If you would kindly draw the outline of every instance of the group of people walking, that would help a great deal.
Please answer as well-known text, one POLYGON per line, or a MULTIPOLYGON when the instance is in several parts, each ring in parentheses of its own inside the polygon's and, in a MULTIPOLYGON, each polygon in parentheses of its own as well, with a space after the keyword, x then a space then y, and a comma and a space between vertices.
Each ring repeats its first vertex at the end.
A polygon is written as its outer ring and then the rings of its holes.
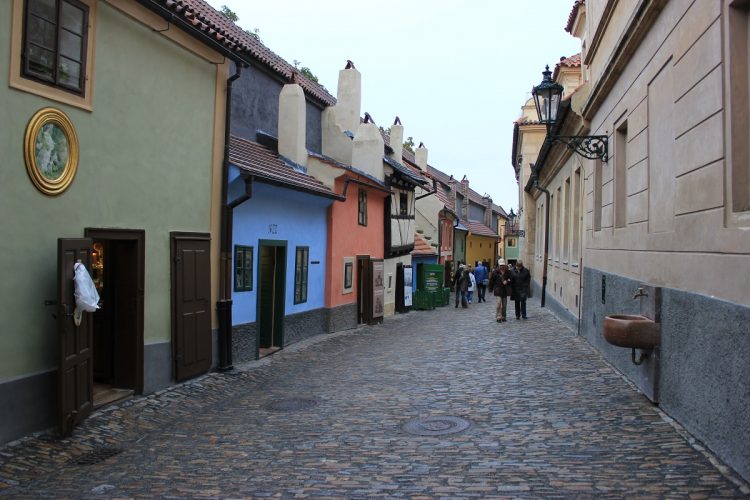
POLYGON ((455 308, 459 307, 459 300, 463 308, 467 308, 468 304, 472 303, 474 290, 478 290, 478 302, 486 302, 485 294, 488 288, 496 298, 496 322, 507 322, 507 301, 509 296, 515 303, 515 313, 516 319, 527 319, 526 306, 531 278, 529 270, 525 268, 522 261, 516 261, 515 266, 508 266, 503 259, 499 259, 495 268, 490 272, 481 261, 473 268, 460 263, 453 276, 453 283, 455 291, 455 308))

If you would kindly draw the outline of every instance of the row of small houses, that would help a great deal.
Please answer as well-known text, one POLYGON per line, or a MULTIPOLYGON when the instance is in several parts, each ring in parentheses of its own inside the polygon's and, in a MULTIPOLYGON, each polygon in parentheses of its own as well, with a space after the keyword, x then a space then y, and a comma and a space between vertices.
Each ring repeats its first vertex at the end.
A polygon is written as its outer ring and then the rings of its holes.
POLYGON ((0 209, 3 233, 0 256, 6 277, 0 282, 4 322, 0 340, 0 443, 55 425, 66 434, 96 407, 122 395, 151 393, 197 375, 263 356, 312 335, 352 328, 408 309, 408 269, 427 262, 452 267, 453 261, 493 260, 503 253, 500 230, 508 216, 492 200, 427 164, 427 149, 403 150, 403 127, 397 118, 386 136, 361 108, 361 75, 350 61, 340 73, 336 98, 200 0, 126 0, 107 2, 92 0, 16 0, 0 3, 0 16, 10 29, 0 30, 0 53, 11 56, 0 68, 0 78, 9 81, 0 91, 3 128, 0 141, 6 162, 0 173, 0 209), (73 266, 79 261, 87 267, 99 292, 101 308, 75 325, 73 266))

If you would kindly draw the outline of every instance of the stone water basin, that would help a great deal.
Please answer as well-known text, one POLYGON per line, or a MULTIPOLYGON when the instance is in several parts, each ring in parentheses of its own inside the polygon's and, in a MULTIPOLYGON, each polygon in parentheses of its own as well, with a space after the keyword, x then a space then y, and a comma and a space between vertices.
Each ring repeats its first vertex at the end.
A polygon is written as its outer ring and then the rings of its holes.
POLYGON ((652 349, 660 344, 660 330, 661 325, 646 317, 640 315, 618 314, 605 316, 603 324, 603 333, 605 340, 611 344, 622 347, 644 349, 652 349))

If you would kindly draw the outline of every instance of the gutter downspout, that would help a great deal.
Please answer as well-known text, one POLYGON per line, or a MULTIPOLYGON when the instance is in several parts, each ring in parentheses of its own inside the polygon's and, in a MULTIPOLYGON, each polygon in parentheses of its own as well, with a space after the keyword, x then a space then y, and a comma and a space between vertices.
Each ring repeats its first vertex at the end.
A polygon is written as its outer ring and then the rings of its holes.
POLYGON ((231 286, 232 268, 231 264, 232 220, 233 207, 228 204, 229 145, 230 141, 231 110, 232 98, 232 83, 240 77, 242 67, 241 63, 235 62, 235 73, 227 79, 224 137, 224 155, 222 167, 221 212, 219 287, 219 299, 217 303, 217 312, 219 323, 218 337, 219 359, 218 370, 227 371, 233 369, 232 360, 232 295, 231 286))
POLYGON ((542 288, 541 303, 541 307, 545 307, 546 287, 547 283, 548 265, 549 237, 549 226, 550 204, 550 199, 551 195, 549 191, 543 187, 539 186, 538 175, 534 164, 531 164, 534 178, 533 187, 546 194, 545 209, 545 224, 544 245, 543 268, 542 288))

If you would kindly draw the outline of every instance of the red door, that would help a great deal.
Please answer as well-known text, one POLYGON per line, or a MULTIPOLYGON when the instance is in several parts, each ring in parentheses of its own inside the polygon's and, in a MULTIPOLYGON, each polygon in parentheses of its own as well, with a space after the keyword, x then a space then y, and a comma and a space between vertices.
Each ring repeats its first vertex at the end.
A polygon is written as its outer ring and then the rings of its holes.
POLYGON ((175 376, 177 381, 185 380, 207 372, 210 368, 212 359, 210 252, 210 235, 199 233, 172 233, 172 279, 173 343, 175 366, 175 376))
POLYGON ((81 324, 76 326, 73 319, 73 312, 75 307, 74 290, 74 264, 80 260, 90 271, 92 240, 88 238, 82 239, 58 239, 58 247, 57 326, 59 342, 59 369, 58 378, 59 422, 61 433, 65 436, 71 434, 73 427, 90 414, 93 408, 93 393, 92 322, 91 313, 83 313, 81 324))

